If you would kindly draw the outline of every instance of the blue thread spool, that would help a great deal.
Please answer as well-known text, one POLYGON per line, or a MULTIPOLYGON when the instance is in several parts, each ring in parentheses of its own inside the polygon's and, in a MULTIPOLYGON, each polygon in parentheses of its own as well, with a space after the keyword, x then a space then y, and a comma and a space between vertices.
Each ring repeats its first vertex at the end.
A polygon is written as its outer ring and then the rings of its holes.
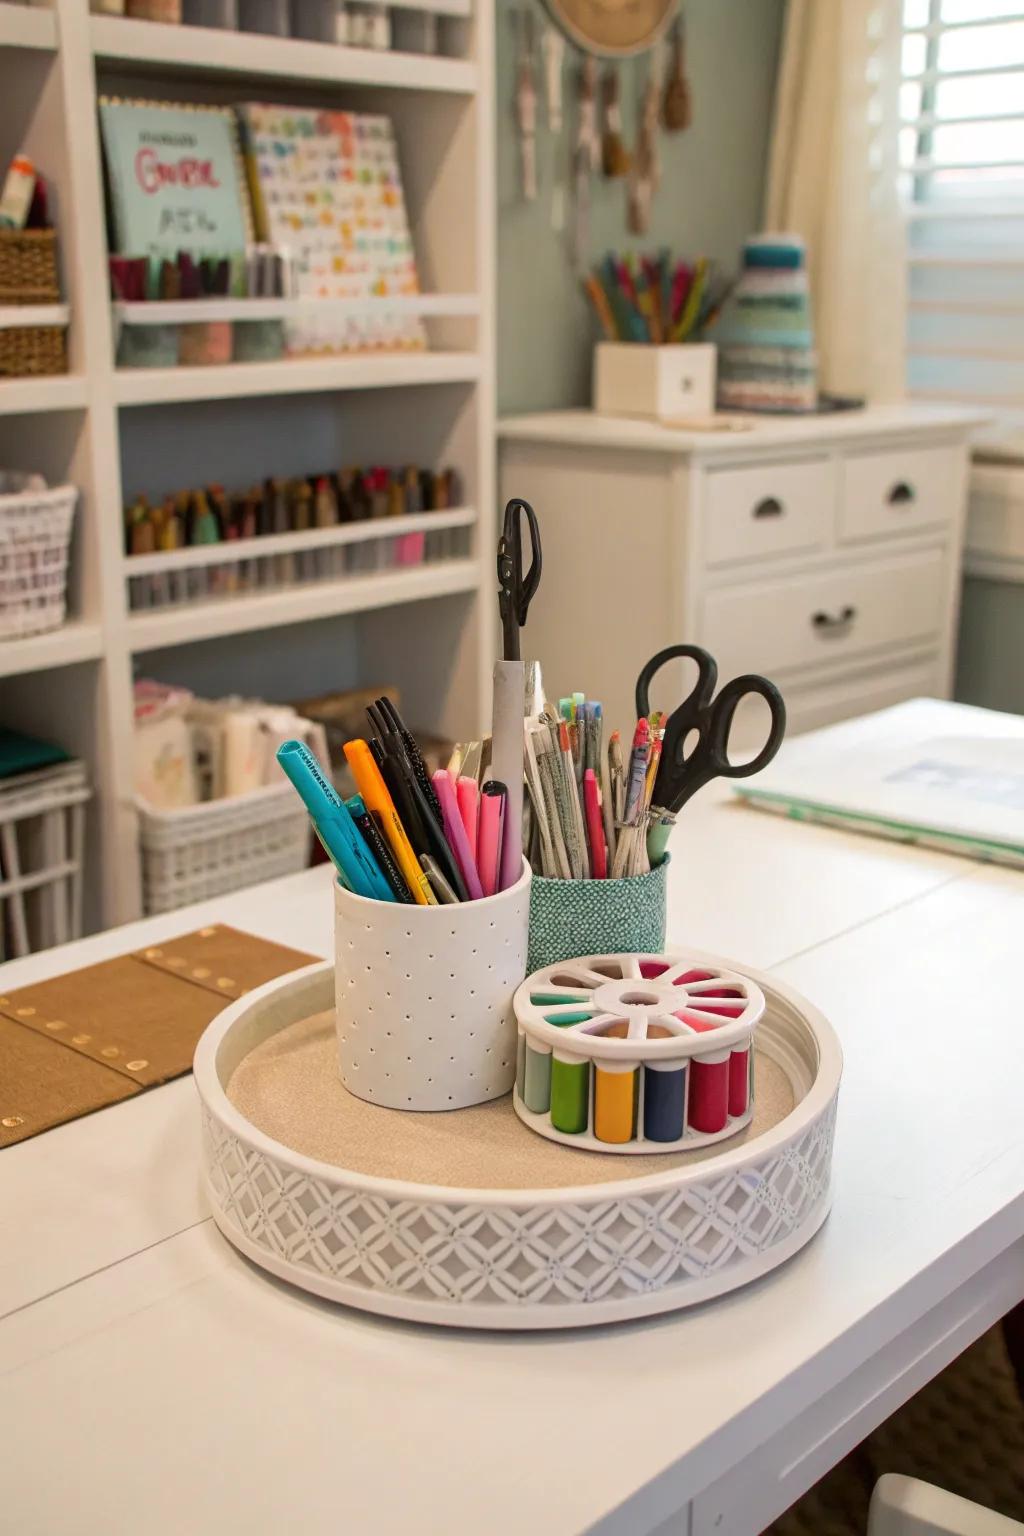
POLYGON ((661 1143, 677 1141, 683 1136, 686 1077, 686 1067, 667 1069, 646 1065, 644 1079, 644 1134, 647 1140, 661 1143))

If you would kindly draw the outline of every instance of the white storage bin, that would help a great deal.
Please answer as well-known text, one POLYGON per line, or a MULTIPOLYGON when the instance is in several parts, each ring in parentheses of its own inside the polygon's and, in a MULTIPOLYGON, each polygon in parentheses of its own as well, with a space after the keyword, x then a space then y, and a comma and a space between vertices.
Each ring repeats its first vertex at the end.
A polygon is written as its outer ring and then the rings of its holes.
POLYGON ((511 999, 526 973, 531 873, 525 862, 519 882, 494 896, 455 904, 424 906, 369 900, 335 885, 336 1017, 340 1075, 345 1087, 359 1098, 395 1109, 422 1111, 455 1110, 501 1097, 512 1089, 516 1073, 516 1028, 511 999))
POLYGON ((44 632, 60 627, 65 620, 67 573, 73 517, 78 491, 71 484, 44 490, 21 489, 35 477, 0 473, 0 640, 44 632))
POLYGON ((0 782, 0 960, 20 956, 81 937, 86 804, 91 797, 84 764, 73 759, 55 767, 22 774, 0 782))
POLYGON ((287 782, 247 794, 173 810, 158 810, 137 798, 144 910, 148 916, 304 869, 307 864, 310 832, 306 811, 287 782))

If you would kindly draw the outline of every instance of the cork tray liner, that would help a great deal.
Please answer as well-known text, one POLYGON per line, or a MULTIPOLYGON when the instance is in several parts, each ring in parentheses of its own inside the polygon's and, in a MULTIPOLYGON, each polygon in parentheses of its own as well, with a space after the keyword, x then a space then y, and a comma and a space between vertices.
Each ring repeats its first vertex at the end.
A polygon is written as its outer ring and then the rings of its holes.
POLYGON ((570 1148, 547 1140, 530 1131, 514 1113, 511 1094, 490 1103, 453 1112, 423 1113, 389 1110, 349 1095, 338 1075, 333 1010, 314 1014, 288 1025, 254 1047, 235 1068, 226 1085, 227 1097, 242 1116, 267 1136, 302 1155, 353 1173, 445 1187, 489 1189, 553 1189, 635 1179, 718 1157, 778 1125, 793 1109, 797 1098, 790 1078, 777 1062, 755 1048, 754 1071, 755 1108, 752 1123, 728 1141, 685 1152, 625 1157, 570 1148))

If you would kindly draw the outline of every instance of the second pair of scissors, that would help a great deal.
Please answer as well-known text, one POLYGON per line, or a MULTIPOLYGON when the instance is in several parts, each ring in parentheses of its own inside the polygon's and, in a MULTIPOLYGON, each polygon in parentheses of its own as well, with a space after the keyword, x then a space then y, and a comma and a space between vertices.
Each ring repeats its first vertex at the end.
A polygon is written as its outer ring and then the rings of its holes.
MULTIPOLYGON (((710 653, 698 646, 681 644, 665 648, 652 657, 640 672, 636 687, 635 702, 638 719, 651 715, 650 692, 655 675, 668 663, 677 659, 694 661, 698 672, 695 686, 665 721, 661 757, 652 793, 652 807, 673 817, 692 796, 715 777, 740 778, 757 773, 774 758, 785 734, 786 714, 783 698, 775 685, 758 674, 745 674, 728 681, 715 696, 718 668, 710 653), (760 696, 769 708, 769 730, 762 749, 749 761, 732 762, 729 755, 729 739, 736 710, 750 696, 760 696)), ((672 822, 654 827, 649 842, 652 861, 663 854, 672 822)))

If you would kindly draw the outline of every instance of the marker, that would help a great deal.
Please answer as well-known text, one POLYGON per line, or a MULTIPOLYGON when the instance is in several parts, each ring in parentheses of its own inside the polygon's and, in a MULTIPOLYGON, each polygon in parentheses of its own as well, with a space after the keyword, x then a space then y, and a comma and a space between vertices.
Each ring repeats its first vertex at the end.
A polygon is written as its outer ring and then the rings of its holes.
MULTIPOLYGON (((463 879, 470 899, 481 899, 483 892, 476 863, 471 853, 468 838, 459 811, 455 787, 446 770, 438 769, 433 776, 432 782, 441 810, 444 833, 463 879)), ((437 891, 437 881, 432 879, 432 883, 437 891)))
POLYGON ((365 740, 358 739, 345 743, 344 752, 356 781, 357 787, 369 812, 381 815, 385 836, 401 872, 415 901, 422 905, 432 905, 437 903, 429 882, 419 865, 379 769, 365 740))
POLYGON ((466 833, 470 854, 475 864, 478 848, 479 805, 480 799, 479 788, 475 779, 463 775, 458 777, 456 787, 458 809, 466 833))
POLYGON ((290 739, 281 745, 276 754, 278 762, 305 804, 317 836, 348 887, 356 894, 389 902, 394 902, 394 895, 366 845, 361 839, 345 806, 331 784, 326 780, 315 758, 304 743, 290 739))
POLYGON ((506 794, 506 785, 490 779, 482 788, 478 845, 478 870, 484 897, 494 895, 498 888, 500 856, 501 852, 506 794))
POLYGON ((587 826, 590 844, 592 873, 594 878, 602 879, 607 877, 607 856, 602 815, 596 774, 591 767, 585 770, 583 786, 587 826))

